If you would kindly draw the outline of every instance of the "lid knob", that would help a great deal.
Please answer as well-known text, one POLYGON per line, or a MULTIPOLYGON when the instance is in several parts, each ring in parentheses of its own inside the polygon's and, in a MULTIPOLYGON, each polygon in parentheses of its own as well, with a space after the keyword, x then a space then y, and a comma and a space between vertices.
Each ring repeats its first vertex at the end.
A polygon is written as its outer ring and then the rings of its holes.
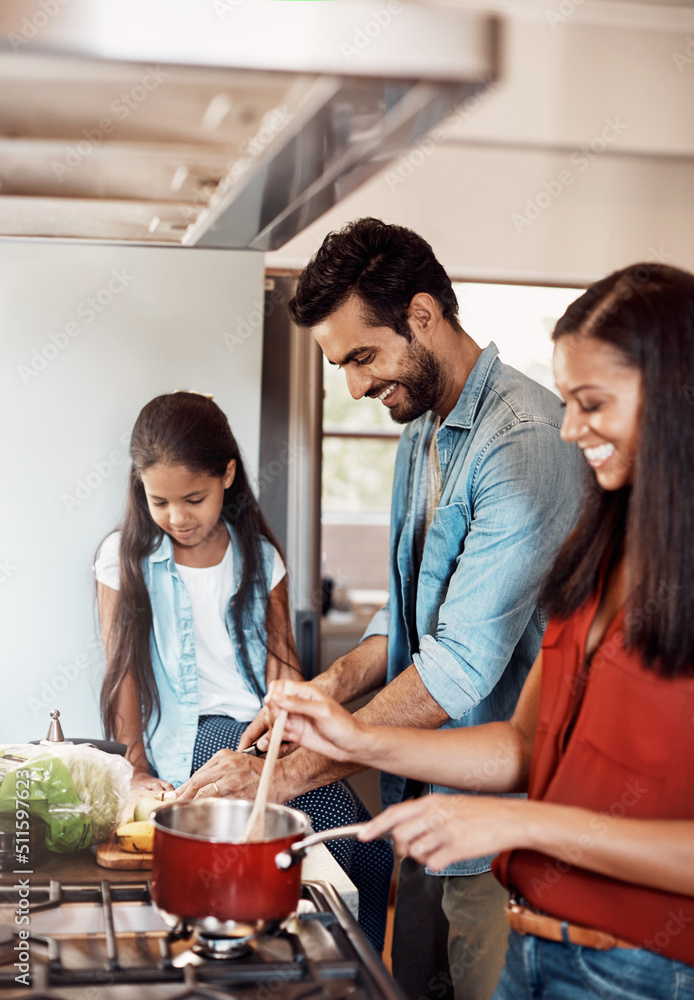
POLYGON ((44 743, 64 742, 64 734, 59 720, 60 714, 59 710, 55 709, 50 712, 51 721, 46 738, 43 742, 44 743))

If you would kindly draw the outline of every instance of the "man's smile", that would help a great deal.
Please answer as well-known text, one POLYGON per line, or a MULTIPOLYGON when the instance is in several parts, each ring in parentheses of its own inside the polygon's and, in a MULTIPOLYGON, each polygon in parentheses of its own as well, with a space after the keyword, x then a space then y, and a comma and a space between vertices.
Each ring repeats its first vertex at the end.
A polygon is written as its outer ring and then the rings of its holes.
POLYGON ((393 382, 376 397, 384 404, 389 398, 396 390, 398 386, 398 382, 393 382))

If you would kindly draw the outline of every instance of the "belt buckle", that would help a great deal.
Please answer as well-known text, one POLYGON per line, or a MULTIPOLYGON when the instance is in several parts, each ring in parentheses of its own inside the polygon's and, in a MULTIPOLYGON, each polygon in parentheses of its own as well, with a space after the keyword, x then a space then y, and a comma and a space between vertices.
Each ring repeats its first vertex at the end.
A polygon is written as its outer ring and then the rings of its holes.
POLYGON ((525 936, 527 932, 525 921, 527 914, 527 910, 522 901, 522 897, 515 893, 511 893, 505 908, 507 922, 511 928, 521 935, 525 936))
POLYGON ((507 904, 507 908, 512 912, 517 913, 531 909, 526 899, 517 892, 511 890, 507 904))

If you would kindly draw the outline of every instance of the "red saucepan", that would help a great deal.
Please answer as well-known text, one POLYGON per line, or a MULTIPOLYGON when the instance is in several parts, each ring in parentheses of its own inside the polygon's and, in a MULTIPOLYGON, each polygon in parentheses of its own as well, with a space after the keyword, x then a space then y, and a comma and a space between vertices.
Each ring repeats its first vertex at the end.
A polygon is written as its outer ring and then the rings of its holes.
POLYGON ((155 828, 152 879, 152 900, 170 926, 185 925, 203 935, 214 937, 237 937, 275 926, 296 910, 300 895, 301 866, 295 863, 303 856, 304 849, 323 840, 355 835, 358 829, 353 826, 322 832, 301 841, 311 822, 304 813, 286 806, 268 805, 265 823, 266 840, 240 843, 253 802, 228 798, 207 798, 182 803, 172 803, 158 809, 153 818, 155 828))

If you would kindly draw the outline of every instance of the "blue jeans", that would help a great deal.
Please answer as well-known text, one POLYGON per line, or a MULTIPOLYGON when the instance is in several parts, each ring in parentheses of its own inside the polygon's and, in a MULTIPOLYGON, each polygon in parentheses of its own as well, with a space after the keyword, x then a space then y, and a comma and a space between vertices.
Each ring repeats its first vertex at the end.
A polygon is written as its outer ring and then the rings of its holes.
POLYGON ((549 941, 529 935, 524 936, 511 931, 506 962, 492 1000, 694 1000, 694 967, 674 961, 647 950, 618 948, 604 951, 549 941))

